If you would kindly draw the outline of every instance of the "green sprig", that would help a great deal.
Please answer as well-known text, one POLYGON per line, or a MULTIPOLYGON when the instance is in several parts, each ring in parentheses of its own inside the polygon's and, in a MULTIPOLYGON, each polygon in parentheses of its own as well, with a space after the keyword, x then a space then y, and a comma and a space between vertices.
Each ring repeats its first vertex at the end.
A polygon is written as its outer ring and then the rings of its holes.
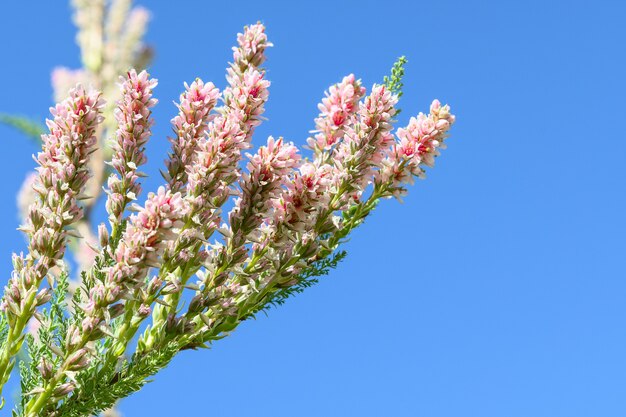
POLYGON ((24 116, 18 116, 0 113, 0 123, 2 123, 18 130, 34 141, 37 145, 41 144, 41 135, 45 133, 45 127, 39 122, 24 116))
MULTIPOLYGON (((402 97, 403 93, 402 89, 404 85, 402 81, 404 76, 405 70, 404 66, 408 61, 405 56, 400 56, 396 61, 391 68, 391 72, 390 76, 385 76, 383 80, 385 85, 389 90, 389 91, 398 96, 398 98, 402 97)), ((397 116, 401 111, 401 109, 397 109, 396 114, 397 116)))

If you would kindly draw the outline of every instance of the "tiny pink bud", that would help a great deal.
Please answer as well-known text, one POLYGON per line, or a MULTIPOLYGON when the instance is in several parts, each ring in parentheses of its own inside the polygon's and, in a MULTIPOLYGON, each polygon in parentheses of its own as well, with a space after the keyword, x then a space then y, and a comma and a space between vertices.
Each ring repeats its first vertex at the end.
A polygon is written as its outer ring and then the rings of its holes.
POLYGON ((100 223, 98 227, 98 233, 100 245, 104 248, 104 247, 108 246, 109 240, 109 233, 107 228, 105 224, 104 223, 100 223))
POLYGON ((41 375, 44 380, 48 380, 52 378, 53 374, 53 369, 52 365, 49 360, 44 357, 42 357, 38 365, 37 364, 37 369, 40 371, 41 375))
POLYGON ((73 383, 69 382, 58 386, 53 392, 53 396, 56 397, 64 397, 70 393, 75 389, 75 385, 73 383))

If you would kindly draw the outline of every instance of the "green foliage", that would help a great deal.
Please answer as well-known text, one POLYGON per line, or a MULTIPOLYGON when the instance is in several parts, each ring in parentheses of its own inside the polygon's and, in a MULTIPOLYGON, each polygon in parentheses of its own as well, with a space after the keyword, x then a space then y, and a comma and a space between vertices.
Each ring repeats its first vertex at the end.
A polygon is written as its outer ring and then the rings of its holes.
POLYGON ((261 302, 257 306, 244 320, 248 318, 253 317, 260 312, 267 313, 271 308, 275 308, 282 305, 291 297, 301 293, 306 289, 318 283, 319 281, 318 277, 324 276, 328 275, 331 269, 335 269, 338 265, 348 254, 344 251, 340 251, 327 258, 321 259, 312 263, 301 273, 296 277, 297 283, 291 286, 278 289, 278 291, 271 293, 261 302))
MULTIPOLYGON (((392 93, 397 94, 398 98, 402 97, 403 93, 402 89, 404 85, 402 81, 405 71, 404 66, 408 61, 405 56, 400 56, 393 65, 391 71, 391 76, 384 76, 384 84, 392 93)), ((396 115, 402 111, 398 108, 396 115)))
POLYGON ((66 300, 69 286, 68 273, 64 270, 60 275, 54 288, 49 308, 41 311, 40 316, 41 325, 38 330, 36 339, 31 333, 26 335, 26 344, 24 359, 19 363, 22 395, 18 405, 17 416, 21 413, 36 388, 43 386, 44 382, 41 371, 37 368, 45 360, 53 369, 60 365, 61 359, 52 352, 50 346, 64 346, 68 327, 66 300))
POLYGON ((403 84, 402 80, 405 71, 404 68, 405 65, 408 61, 405 56, 400 56, 393 65, 391 71, 391 75, 384 77, 383 81, 385 85, 392 93, 397 94, 400 98, 403 94, 402 90, 403 84))
POLYGON ((9 327, 5 314, 0 314, 0 346, 3 346, 6 341, 8 335, 9 329, 9 327))
POLYGON ((41 135, 45 133, 45 127, 41 123, 26 117, 22 116, 17 116, 1 113, 0 114, 0 123, 2 123, 12 127, 20 131, 28 137, 33 140, 38 144, 42 143, 41 142, 41 135))
POLYGON ((27 334, 25 340, 26 342, 23 351, 24 357, 20 360, 18 365, 19 369, 22 395, 20 399, 19 408, 23 409, 29 397, 28 393, 43 381, 36 367, 38 362, 41 357, 45 356, 45 352, 36 346, 34 337, 30 334, 27 334))
POLYGON ((130 361, 125 360, 116 372, 111 368, 98 370, 91 367, 91 372, 81 372, 77 378, 77 389, 74 394, 57 407, 57 415, 65 417, 81 417, 93 415, 111 407, 118 399, 123 398, 142 388, 146 383, 150 382, 149 377, 155 374, 169 363, 178 350, 178 344, 172 343, 159 350, 154 350, 142 355, 134 355, 130 361))

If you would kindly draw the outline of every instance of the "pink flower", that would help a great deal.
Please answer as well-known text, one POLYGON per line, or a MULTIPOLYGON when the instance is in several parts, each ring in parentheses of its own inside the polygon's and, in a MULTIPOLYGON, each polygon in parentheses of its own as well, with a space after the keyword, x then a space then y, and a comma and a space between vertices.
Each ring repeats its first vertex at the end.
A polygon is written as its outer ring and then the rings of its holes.
POLYGON ((126 77, 120 77, 123 96, 119 102, 115 114, 118 125, 115 136, 115 140, 112 145, 113 153, 111 164, 119 174, 112 174, 108 181, 108 191, 107 208, 111 222, 119 222, 128 203, 136 199, 141 190, 139 179, 138 167, 147 161, 144 148, 151 134, 150 128, 153 123, 150 110, 158 101, 152 98, 152 91, 157 84, 157 80, 151 79, 145 70, 138 74, 134 69, 128 72, 126 77))
POLYGON ((248 154, 249 161, 247 165, 248 173, 244 173, 240 181, 241 195, 235 202, 235 206, 229 216, 231 226, 234 230, 245 229, 244 236, 256 228, 267 215, 270 207, 272 198, 278 197, 278 192, 292 169, 296 166, 300 159, 297 148, 291 143, 285 143, 281 137, 277 140, 269 136, 266 146, 261 146, 255 155, 248 154))
POLYGON ((397 135, 400 140, 390 148, 389 148, 381 170, 378 175, 377 182, 390 184, 394 194, 399 196, 404 193, 402 183, 411 183, 414 176, 424 177, 424 166, 433 167, 435 157, 439 156, 439 149, 444 147, 444 141, 450 128, 456 119, 451 113, 449 106, 442 106, 438 100, 434 100, 431 106, 429 115, 420 114, 416 117, 411 118, 407 127, 398 129, 397 135))
MULTIPOLYGON (((96 143, 95 131, 102 120, 101 112, 104 105, 99 92, 86 90, 80 85, 69 91, 69 97, 50 110, 54 119, 45 121, 51 133, 42 136, 43 148, 36 158, 38 165, 37 176, 32 186, 37 195, 34 203, 30 205, 25 223, 21 228, 29 237, 29 253, 25 256, 13 256, 14 270, 7 286, 2 304, 7 313, 10 324, 18 317, 22 318, 21 322, 25 324, 32 315, 38 302, 45 299, 36 295, 39 285, 50 270, 64 255, 68 232, 67 228, 82 217, 82 209, 78 204, 89 176, 88 165, 90 155, 94 151, 96 143)), ((16 332, 20 333, 23 329, 18 327, 16 332)))
POLYGON ((286 190, 272 201, 275 210, 274 221, 285 225, 291 229, 303 232, 313 226, 317 218, 316 213, 327 206, 330 200, 329 187, 332 183, 333 169, 329 164, 318 166, 312 163, 306 162, 285 182, 286 190))
POLYGON ((135 215, 131 216, 131 226, 144 231, 149 230, 156 231, 160 229, 168 230, 176 226, 181 226, 178 224, 184 213, 184 204, 182 199, 180 193, 172 194, 171 190, 167 190, 163 187, 159 187, 158 192, 150 194, 143 208, 135 215))
POLYGON ((268 89, 271 83, 264 79, 264 74, 253 67, 249 67, 240 77, 229 78, 230 87, 224 90, 224 102, 227 107, 223 110, 227 117, 234 121, 235 120, 242 124, 242 128, 246 133, 247 142, 251 139, 254 130, 261 122, 261 116, 264 112, 264 107, 269 95, 268 89))
MULTIPOLYGON (((235 63, 228 69, 227 78, 229 85, 223 92, 224 106, 219 109, 220 114, 208 127, 208 133, 205 138, 198 140, 196 156, 187 169, 188 182, 186 196, 190 206, 189 215, 197 226, 198 234, 208 238, 219 222, 220 214, 217 208, 224 204, 233 192, 232 185, 241 175, 238 167, 242 151, 249 148, 254 128, 261 123, 265 104, 268 98, 269 81, 264 79, 264 72, 257 67, 263 63, 265 47, 272 45, 267 41, 262 24, 244 28, 244 33, 238 36, 239 47, 234 48, 235 63)), ((189 254, 184 254, 186 258, 191 258, 189 254)))
POLYGON ((290 142, 285 144, 282 138, 276 140, 270 136, 266 146, 261 146, 255 155, 247 155, 250 159, 247 165, 249 171, 250 179, 255 177, 261 182, 265 182, 264 187, 274 182, 273 186, 279 186, 281 181, 287 176, 300 159, 297 148, 290 142))
POLYGON ((93 287, 90 293, 89 298, 84 308, 88 315, 82 326, 91 328, 105 318, 105 311, 106 307, 118 301, 136 287, 142 285, 150 267, 159 267, 162 256, 168 244, 177 236, 175 229, 180 228, 187 211, 187 206, 179 193, 173 193, 161 186, 156 194, 150 193, 144 207, 140 208, 138 213, 130 217, 129 223, 115 251, 114 256, 116 263, 107 270, 106 280, 93 287))
POLYGON ((355 122, 345 128, 345 138, 337 147, 333 157, 336 169, 336 191, 340 205, 358 198, 369 182, 373 181, 373 175, 380 166, 384 156, 384 152, 395 141, 391 133, 392 127, 392 118, 396 111, 394 107, 398 100, 397 96, 393 94, 383 85, 374 85, 370 94, 360 103, 355 122))
POLYGON ((172 121, 173 128, 177 136, 171 139, 172 149, 170 156, 166 161, 168 172, 170 188, 175 191, 181 190, 187 181, 187 171, 191 166, 194 156, 199 150, 198 142, 202 140, 207 131, 209 123, 215 116, 210 113, 214 107, 220 94, 218 89, 211 83, 204 84, 202 80, 197 79, 190 86, 185 84, 186 90, 180 97, 180 101, 178 105, 179 113, 172 121))
POLYGON ((265 48, 274 46, 267 41, 267 36, 265 33, 265 28, 261 23, 244 27, 244 32, 237 35, 238 46, 233 48, 233 54, 234 62, 232 69, 241 73, 245 71, 248 66, 260 67, 265 60, 265 48))
POLYGON ((326 96, 318 106, 320 114, 315 120, 317 133, 314 138, 308 138, 308 145, 317 153, 328 150, 339 140, 343 137, 345 125, 353 121, 354 114, 358 109, 358 103, 365 93, 365 88, 362 87, 360 80, 356 80, 354 75, 351 74, 343 78, 341 83, 331 86, 326 94, 326 96))

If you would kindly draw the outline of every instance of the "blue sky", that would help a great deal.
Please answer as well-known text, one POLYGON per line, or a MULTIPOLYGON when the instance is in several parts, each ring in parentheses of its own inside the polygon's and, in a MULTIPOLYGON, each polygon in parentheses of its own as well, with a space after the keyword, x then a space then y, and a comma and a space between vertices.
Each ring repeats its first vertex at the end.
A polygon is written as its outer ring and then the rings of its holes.
MULTIPOLYGON (((425 181, 418 181, 403 204, 386 200, 345 246, 350 256, 323 282, 266 316, 244 325, 209 351, 184 352, 147 387, 121 404, 125 416, 284 416, 573 417, 626 415, 626 330, 625 181, 626 145, 624 136, 626 53, 625 2, 573 1, 395 1, 237 2, 237 6, 224 2, 178 1, 142 1, 154 14, 147 39, 158 51, 150 72, 158 80, 155 134, 149 147, 148 190, 160 184, 158 172, 167 149, 168 123, 183 82, 199 77, 224 86, 224 71, 236 33, 246 24, 263 21, 273 44, 266 67, 272 84, 266 122, 256 134, 257 144, 270 134, 303 144, 317 114, 316 104, 327 87, 352 71, 368 85, 381 80, 396 57, 403 54, 409 58, 399 126, 436 98, 449 103, 457 117, 447 149, 425 181)), ((80 66, 68 4, 61 2, 5 2, 0 9, 0 110, 44 119, 51 104, 50 70, 57 65, 80 66)), ((14 131, 0 125, 2 196, 0 231, 0 282, 10 275, 10 252, 24 248, 13 199, 32 163, 36 147, 14 131)))

